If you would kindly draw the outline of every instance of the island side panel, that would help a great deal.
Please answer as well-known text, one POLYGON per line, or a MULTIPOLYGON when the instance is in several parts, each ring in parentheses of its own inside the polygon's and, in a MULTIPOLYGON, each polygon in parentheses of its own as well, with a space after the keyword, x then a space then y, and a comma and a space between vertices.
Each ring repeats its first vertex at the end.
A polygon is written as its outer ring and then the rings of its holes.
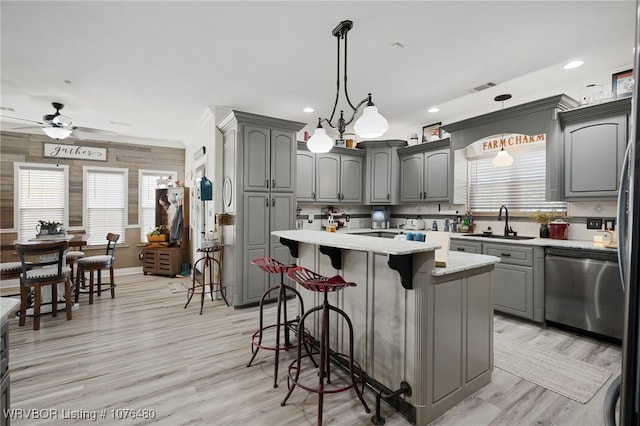
POLYGON ((492 291, 493 271, 469 277, 466 289, 467 320, 466 327, 466 382, 469 383, 478 378, 482 379, 481 375, 491 374, 493 366, 493 316, 492 312, 493 300, 492 291))

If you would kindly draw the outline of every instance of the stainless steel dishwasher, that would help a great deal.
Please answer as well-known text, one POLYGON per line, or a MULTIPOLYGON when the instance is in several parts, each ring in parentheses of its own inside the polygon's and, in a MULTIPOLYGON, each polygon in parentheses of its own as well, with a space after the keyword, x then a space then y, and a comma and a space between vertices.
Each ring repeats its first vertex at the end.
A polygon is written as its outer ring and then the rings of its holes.
POLYGON ((554 248, 546 248, 545 253, 545 320, 620 340, 622 339, 624 324, 624 294, 620 279, 617 260, 617 253, 606 251, 554 248))

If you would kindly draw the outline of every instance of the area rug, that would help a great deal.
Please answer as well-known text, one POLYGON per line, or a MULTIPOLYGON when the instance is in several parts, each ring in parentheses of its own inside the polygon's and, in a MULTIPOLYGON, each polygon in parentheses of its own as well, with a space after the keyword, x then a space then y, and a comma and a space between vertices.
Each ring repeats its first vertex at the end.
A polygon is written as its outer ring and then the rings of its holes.
POLYGON ((553 352, 537 348, 530 344, 496 334, 494 336, 494 366, 528 381, 583 404, 587 403, 610 377, 611 371, 553 352))
POLYGON ((180 282, 172 282, 168 284, 169 290, 173 293, 179 293, 184 292, 191 288, 192 286, 192 282, 178 281, 180 282))

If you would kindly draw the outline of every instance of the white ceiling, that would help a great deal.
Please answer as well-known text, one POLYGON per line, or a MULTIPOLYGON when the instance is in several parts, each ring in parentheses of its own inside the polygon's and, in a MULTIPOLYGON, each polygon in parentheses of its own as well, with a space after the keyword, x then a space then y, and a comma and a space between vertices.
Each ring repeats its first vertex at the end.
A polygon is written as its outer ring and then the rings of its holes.
MULTIPOLYGON (((184 145, 215 106, 224 106, 255 113, 310 123, 307 130, 312 130, 319 116, 329 116, 335 95, 336 63, 336 39, 330 33, 341 20, 350 19, 355 23, 349 34, 349 93, 355 103, 371 92, 381 113, 391 122, 385 138, 407 138, 408 133, 420 133, 422 126, 436 122, 449 123, 501 108, 492 98, 501 93, 514 94, 505 107, 561 93, 577 97, 581 88, 595 82, 610 91, 612 74, 632 67, 636 9, 636 0, 613 1, 337 1, 200 1, 144 2, 121 1, 1 1, 1 115, 37 120, 52 112, 51 100, 65 103, 64 114, 72 118, 74 125, 118 132, 117 140, 173 146, 184 145), (567 72, 562 66, 573 58, 585 61, 584 66, 567 72), (490 81, 498 85, 477 93, 471 89, 490 81), (436 105, 441 111, 432 115, 426 111, 436 105), (301 111, 309 105, 317 111, 310 114, 301 111), (404 48, 391 47, 398 41, 404 48)), ((2 129, 7 130, 25 125, 19 121, 2 119, 2 129)))

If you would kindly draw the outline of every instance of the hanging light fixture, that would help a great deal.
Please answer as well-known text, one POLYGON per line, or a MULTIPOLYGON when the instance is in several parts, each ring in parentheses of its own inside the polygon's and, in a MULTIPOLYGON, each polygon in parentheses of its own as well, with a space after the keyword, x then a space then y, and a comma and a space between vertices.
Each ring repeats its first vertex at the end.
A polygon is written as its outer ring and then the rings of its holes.
MULTIPOLYGON (((504 148, 504 144, 503 143, 501 149, 496 156, 492 161, 492 165, 495 167, 504 167, 509 166, 513 163, 514 159, 508 153, 504 148)), ((513 96, 510 94, 503 94, 495 97, 493 101, 502 102, 502 109, 504 109, 504 101, 509 99, 513 96)), ((502 142, 503 137, 500 141, 502 142)))
POLYGON ((326 130, 321 126, 324 120, 330 127, 338 130, 340 140, 343 140, 343 135, 347 126, 353 121, 361 106, 367 103, 360 118, 355 122, 354 127, 355 132, 362 138, 373 138, 381 136, 385 133, 388 127, 388 122, 378 111, 372 100, 372 96, 370 92, 367 97, 354 106, 349 97, 347 87, 347 32, 353 28, 353 22, 348 19, 339 23, 337 27, 332 31, 332 35, 336 37, 337 41, 337 85, 336 96, 333 108, 332 113, 329 119, 323 118, 319 118, 317 127, 313 135, 308 141, 308 147, 311 152, 328 152, 333 146, 333 140, 326 134, 326 130), (340 116, 335 124, 333 123, 340 94, 340 59, 341 61, 340 48, 341 40, 344 40, 344 91, 346 100, 349 106, 352 110, 351 116, 347 121, 344 117, 344 111, 340 109, 340 116))
POLYGON ((72 130, 67 128, 61 127, 51 126, 53 127, 43 127, 42 129, 45 134, 50 137, 57 140, 61 140, 67 138, 72 132, 72 130))

